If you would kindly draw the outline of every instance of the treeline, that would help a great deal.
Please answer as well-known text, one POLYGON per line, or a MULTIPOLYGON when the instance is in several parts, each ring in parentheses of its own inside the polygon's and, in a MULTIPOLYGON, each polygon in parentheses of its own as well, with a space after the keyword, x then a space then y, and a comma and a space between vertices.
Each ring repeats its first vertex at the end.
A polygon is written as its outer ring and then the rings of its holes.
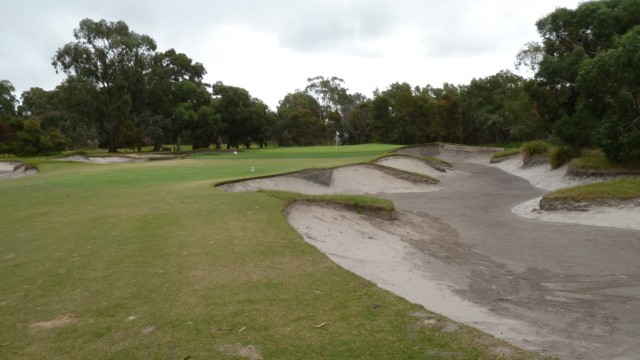
POLYGON ((372 142, 407 144, 441 141, 465 144, 481 144, 542 139, 573 148, 600 147, 611 160, 623 163, 640 163, 640 36, 640 2, 636 0, 600 0, 582 3, 575 10, 559 8, 536 23, 543 42, 526 44, 516 59, 516 66, 529 68, 536 74, 531 80, 506 71, 462 85, 445 84, 440 88, 396 83, 381 91, 377 89, 371 97, 350 92, 342 79, 319 77, 309 78, 307 88, 285 95, 275 113, 244 89, 225 85, 203 83, 204 66, 173 50, 158 52, 153 38, 130 31, 126 24, 84 19, 74 33, 75 41, 60 48, 53 57, 53 67, 67 75, 66 80, 52 91, 33 88, 24 92, 19 103, 9 82, 0 83, 0 152, 35 153, 90 146, 103 146, 112 151, 125 147, 153 146, 157 151, 165 144, 192 144, 194 148, 252 146, 300 146, 335 143, 352 144, 372 142))

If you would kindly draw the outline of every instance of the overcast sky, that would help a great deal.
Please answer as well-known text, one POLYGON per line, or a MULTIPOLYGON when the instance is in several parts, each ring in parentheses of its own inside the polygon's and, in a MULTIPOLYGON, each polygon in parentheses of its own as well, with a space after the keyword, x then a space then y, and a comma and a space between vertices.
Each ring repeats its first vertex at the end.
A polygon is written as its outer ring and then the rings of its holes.
POLYGON ((113 0, 109 1, 77 0, 0 0, 3 15, 0 24, 0 77, 13 83, 17 96, 31 87, 53 88, 64 79, 51 67, 51 59, 58 48, 73 40, 73 31, 82 19, 125 21, 132 31, 150 36, 156 40, 159 52, 173 48, 204 64, 208 72, 205 80, 210 83, 221 81, 228 85, 243 87, 274 109, 286 94, 305 87, 307 78, 319 75, 341 77, 351 92, 360 92, 369 97, 376 88, 384 90, 393 82, 407 82, 412 85, 468 84, 471 79, 489 76, 505 69, 512 69, 516 54, 526 42, 538 40, 535 21, 559 7, 576 8, 580 0, 328 0, 315 1, 289 0, 113 0))

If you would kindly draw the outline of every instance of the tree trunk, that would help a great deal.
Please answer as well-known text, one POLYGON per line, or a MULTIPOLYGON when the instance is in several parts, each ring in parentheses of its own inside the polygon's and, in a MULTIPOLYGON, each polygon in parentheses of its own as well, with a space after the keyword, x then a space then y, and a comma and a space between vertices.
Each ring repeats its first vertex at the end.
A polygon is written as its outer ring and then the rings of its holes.
POLYGON ((111 128, 109 132, 108 137, 108 152, 111 153, 117 153, 118 151, 117 140, 115 132, 115 129, 111 128))
POLYGON ((181 149, 181 137, 179 133, 177 135, 177 151, 179 152, 183 151, 181 149))

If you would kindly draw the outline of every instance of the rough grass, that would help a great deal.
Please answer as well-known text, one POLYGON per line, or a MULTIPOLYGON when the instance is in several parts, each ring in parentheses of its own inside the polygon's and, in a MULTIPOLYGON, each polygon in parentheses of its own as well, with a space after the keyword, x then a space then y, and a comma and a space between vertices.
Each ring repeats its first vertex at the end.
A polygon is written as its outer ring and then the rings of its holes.
POLYGON ((592 155, 588 156, 584 156, 574 159, 570 162, 570 166, 574 168, 583 169, 589 169, 608 170, 622 167, 621 165, 613 163, 609 160, 603 155, 592 155))
POLYGON ((508 149, 505 149, 505 150, 493 153, 491 159, 494 160, 500 159, 520 154, 520 149, 518 148, 512 148, 508 149))
POLYGON ((640 179, 634 178, 615 179, 614 180, 584 185, 558 190, 547 194, 543 197, 548 200, 558 200, 585 201, 606 201, 613 200, 622 201, 640 198, 640 179))
POLYGON ((526 142, 521 146, 520 151, 523 155, 523 159, 526 164, 530 158, 537 156, 548 157, 549 155, 550 145, 543 141, 532 141, 526 142))
MULTIPOLYGON (((370 160, 395 148, 378 144, 354 147, 262 150, 249 150, 242 153, 130 164, 89 164, 39 160, 40 175, 0 181, 0 328, 0 359, 236 359, 242 356, 237 349, 252 349, 266 359, 393 359, 495 359, 496 350, 510 349, 506 358, 523 359, 538 358, 468 327, 444 332, 448 320, 408 302, 339 267, 310 245, 287 223, 281 211, 288 200, 261 193, 229 193, 213 188, 212 183, 245 176, 273 174, 312 167, 331 167, 370 160), (429 325, 424 325, 424 317, 437 319, 429 325)), ((365 200, 356 198, 347 200, 352 203, 365 200)))

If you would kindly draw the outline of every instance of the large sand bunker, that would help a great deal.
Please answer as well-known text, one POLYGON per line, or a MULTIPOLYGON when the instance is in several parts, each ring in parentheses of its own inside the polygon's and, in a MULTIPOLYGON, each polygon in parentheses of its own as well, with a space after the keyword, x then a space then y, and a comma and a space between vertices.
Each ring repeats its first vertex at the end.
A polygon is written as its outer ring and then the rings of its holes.
POLYGON ((436 180, 415 175, 408 172, 379 165, 353 165, 330 169, 313 169, 285 175, 250 180, 225 184, 218 187, 227 191, 238 192, 263 190, 278 190, 296 192, 313 195, 330 194, 368 194, 427 192, 434 191, 439 188, 436 180))
POLYGON ((579 183, 565 177, 562 170, 553 173, 547 166, 522 168, 517 159, 500 164, 503 171, 489 164, 491 150, 438 145, 403 148, 399 152, 410 156, 395 156, 379 160, 377 165, 348 166, 331 170, 310 170, 283 176, 227 185, 243 191, 271 188, 308 193, 322 193, 346 191, 350 193, 381 193, 396 204, 397 220, 387 221, 348 211, 338 206, 295 204, 287 210, 287 218, 303 237, 340 265, 407 299, 451 318, 474 326, 517 345, 570 359, 634 358, 640 349, 638 344, 640 311, 631 305, 639 302, 637 257, 640 253, 639 232, 610 228, 539 222, 512 216, 509 210, 516 205, 554 188, 579 183), (443 183, 423 185, 427 190, 416 188, 407 193, 407 187, 417 185, 385 169, 399 169, 397 174, 424 173, 440 179, 443 183), (440 172, 418 160, 419 156, 435 156, 455 164, 455 171, 440 172), (508 173, 530 179, 525 181, 508 173))
POLYGON ((26 176, 33 175, 38 173, 37 169, 29 165, 19 162, 0 162, 0 179, 9 179, 13 178, 26 176))

